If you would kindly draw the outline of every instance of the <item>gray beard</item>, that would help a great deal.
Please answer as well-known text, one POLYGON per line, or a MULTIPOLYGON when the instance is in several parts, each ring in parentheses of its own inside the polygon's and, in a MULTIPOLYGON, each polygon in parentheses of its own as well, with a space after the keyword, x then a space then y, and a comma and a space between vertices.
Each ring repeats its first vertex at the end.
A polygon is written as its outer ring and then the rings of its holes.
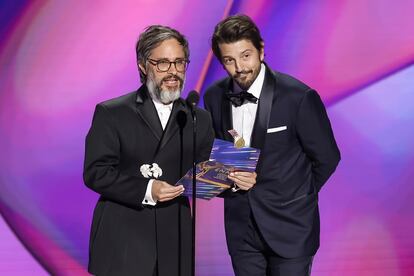
POLYGON ((156 84, 151 78, 147 78, 147 80, 146 84, 150 95, 153 100, 160 102, 164 104, 170 104, 170 103, 175 101, 180 98, 181 93, 181 89, 178 89, 174 91, 167 91, 161 90, 161 87, 156 84))

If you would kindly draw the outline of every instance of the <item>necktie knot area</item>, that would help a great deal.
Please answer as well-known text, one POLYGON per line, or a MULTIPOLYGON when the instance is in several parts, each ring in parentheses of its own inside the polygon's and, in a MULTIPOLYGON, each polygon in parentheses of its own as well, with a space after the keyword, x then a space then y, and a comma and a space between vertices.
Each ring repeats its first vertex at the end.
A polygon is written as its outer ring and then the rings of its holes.
POLYGON ((256 103, 257 103, 258 98, 255 97, 255 96, 250 93, 246 91, 243 91, 239 93, 226 93, 226 97, 230 100, 235 107, 241 106, 242 105, 247 102, 256 103))

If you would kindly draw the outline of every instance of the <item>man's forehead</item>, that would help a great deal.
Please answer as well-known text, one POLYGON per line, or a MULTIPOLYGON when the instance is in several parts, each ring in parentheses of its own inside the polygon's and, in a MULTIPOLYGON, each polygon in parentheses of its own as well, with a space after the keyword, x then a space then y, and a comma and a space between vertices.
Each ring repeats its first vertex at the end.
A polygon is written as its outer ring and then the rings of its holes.
POLYGON ((253 44, 250 40, 243 39, 235 42, 227 43, 220 43, 219 46, 220 50, 222 54, 223 55, 230 54, 228 55, 242 53, 247 51, 256 49, 253 44))
POLYGON ((172 38, 173 39, 168 39, 163 41, 158 45, 151 51, 151 56, 155 56, 161 58, 169 58, 173 57, 174 58, 184 58, 185 54, 184 52, 184 48, 177 40, 172 38))

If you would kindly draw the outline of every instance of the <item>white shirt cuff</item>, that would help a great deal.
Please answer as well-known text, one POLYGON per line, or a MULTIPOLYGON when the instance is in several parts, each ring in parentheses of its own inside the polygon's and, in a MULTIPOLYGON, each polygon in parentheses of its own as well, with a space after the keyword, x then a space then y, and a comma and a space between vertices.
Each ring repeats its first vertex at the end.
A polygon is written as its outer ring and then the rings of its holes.
POLYGON ((143 205, 146 205, 155 206, 157 202, 152 198, 152 186, 154 179, 150 179, 147 185, 146 193, 144 198, 142 202, 143 205))

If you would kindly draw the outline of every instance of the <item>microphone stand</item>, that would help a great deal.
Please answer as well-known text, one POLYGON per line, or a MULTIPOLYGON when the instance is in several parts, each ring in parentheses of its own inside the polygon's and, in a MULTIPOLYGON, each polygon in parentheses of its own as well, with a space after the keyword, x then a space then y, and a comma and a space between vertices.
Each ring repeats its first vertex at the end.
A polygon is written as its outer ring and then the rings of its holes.
POLYGON ((195 259, 196 251, 195 253, 196 231, 196 155, 196 133, 197 119, 195 109, 195 105, 192 105, 191 108, 192 117, 193 125, 193 154, 192 175, 192 210, 193 208, 192 217, 192 275, 195 276, 195 259))
POLYGON ((196 134, 197 122, 196 111, 195 109, 199 101, 199 95, 197 91, 193 90, 189 94, 186 101, 191 110, 193 130, 193 151, 192 162, 193 160, 192 167, 192 275, 195 276, 195 259, 196 251, 195 253, 196 237, 196 194, 197 196, 196 189, 196 156, 197 158, 196 149, 196 134))

